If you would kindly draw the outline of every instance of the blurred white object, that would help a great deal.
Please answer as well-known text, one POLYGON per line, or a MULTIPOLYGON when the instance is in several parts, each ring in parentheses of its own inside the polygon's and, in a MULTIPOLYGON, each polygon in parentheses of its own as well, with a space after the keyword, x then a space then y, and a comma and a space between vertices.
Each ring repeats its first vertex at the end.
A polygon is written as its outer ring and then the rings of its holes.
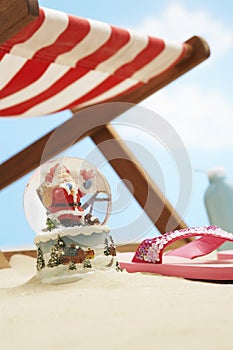
MULTIPOLYGON (((233 183, 230 183, 227 179, 225 170, 222 166, 217 168, 211 169, 207 172, 209 179, 209 185, 206 191, 204 199, 206 208, 211 225, 216 225, 229 232, 233 232, 233 183)), ((220 248, 220 250, 233 248, 233 243, 224 243, 220 248)))

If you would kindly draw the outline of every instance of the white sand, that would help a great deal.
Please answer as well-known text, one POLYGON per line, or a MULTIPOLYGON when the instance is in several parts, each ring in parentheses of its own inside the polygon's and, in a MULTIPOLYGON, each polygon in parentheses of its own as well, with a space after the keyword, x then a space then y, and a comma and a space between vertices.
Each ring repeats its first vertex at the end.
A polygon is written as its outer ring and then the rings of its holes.
POLYGON ((100 349, 119 350, 170 349, 229 350, 233 350, 233 284, 216 284, 201 282, 197 282, 170 277, 164 277, 147 274, 134 274, 111 272, 102 272, 88 277, 76 283, 60 285, 42 285, 35 276, 35 260, 31 258, 22 256, 14 256, 11 261, 12 269, 0 270, 0 350, 15 350, 22 349, 39 350, 56 349, 63 350, 100 349))

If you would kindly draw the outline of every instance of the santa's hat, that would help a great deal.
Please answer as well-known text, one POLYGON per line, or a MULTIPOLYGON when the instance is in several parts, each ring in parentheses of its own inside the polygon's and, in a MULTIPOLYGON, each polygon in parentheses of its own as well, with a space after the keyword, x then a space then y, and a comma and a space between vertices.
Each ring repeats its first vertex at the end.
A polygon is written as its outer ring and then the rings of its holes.
POLYGON ((48 183, 52 183, 54 178, 54 176, 58 168, 60 171, 61 173, 68 174, 70 175, 70 171, 69 170, 66 166, 61 166, 63 167, 59 169, 59 164, 58 162, 55 166, 51 167, 49 171, 46 175, 45 177, 45 181, 50 182, 48 183))

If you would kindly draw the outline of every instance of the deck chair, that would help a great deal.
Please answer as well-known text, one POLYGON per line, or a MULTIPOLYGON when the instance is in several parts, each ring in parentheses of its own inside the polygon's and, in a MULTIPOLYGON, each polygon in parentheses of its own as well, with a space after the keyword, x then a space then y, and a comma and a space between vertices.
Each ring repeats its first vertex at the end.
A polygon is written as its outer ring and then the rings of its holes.
MULTIPOLYGON (((143 209, 146 202, 148 189, 152 192, 151 201, 147 206, 146 213, 161 233, 165 232, 169 218, 173 229, 186 228, 184 222, 153 181, 141 171, 136 159, 109 123, 123 112, 121 104, 116 103, 114 108, 107 110, 101 107, 104 102, 124 102, 136 104, 165 86, 206 59, 210 53, 208 45, 203 38, 195 36, 182 43, 170 43, 161 39, 139 34, 96 21, 70 15, 50 9, 40 8, 36 0, 2 0, 0 7, 0 87, 0 117, 24 117, 45 115, 68 109, 73 112, 73 117, 55 129, 62 136, 50 148, 45 160, 49 159, 69 147, 74 138, 76 143, 86 136, 91 138, 121 178, 128 179, 134 188, 134 196, 143 209), (95 106, 95 118, 100 119, 101 127, 95 128, 91 121, 93 116, 87 116, 86 107, 95 106), (114 140, 118 159, 111 160, 111 151, 103 145, 105 140, 114 140), (163 209, 159 218, 155 216, 153 207, 163 203, 163 209)), ((0 189, 4 188, 40 165, 43 151, 54 130, 53 130, 0 165, 0 189)))

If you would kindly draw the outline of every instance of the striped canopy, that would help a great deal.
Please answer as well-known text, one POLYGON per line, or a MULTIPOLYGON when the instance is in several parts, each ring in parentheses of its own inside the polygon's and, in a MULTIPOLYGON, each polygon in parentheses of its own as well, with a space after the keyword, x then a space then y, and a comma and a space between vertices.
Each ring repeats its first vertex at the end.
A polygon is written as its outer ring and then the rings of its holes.
POLYGON ((0 117, 17 116, 39 116, 77 107, 81 109, 88 106, 117 98, 146 84, 153 78, 172 68, 185 55, 185 44, 172 43, 156 38, 136 33, 130 30, 121 29, 99 21, 81 18, 50 9, 40 8, 39 16, 17 34, 0 46, 0 117))

